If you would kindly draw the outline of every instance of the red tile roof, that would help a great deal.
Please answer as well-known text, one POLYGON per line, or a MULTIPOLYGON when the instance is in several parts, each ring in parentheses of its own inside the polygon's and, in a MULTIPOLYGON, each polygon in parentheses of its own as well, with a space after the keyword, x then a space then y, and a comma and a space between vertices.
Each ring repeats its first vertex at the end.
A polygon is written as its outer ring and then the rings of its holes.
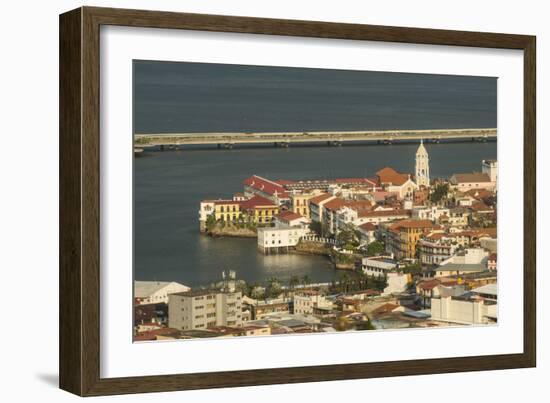
POLYGON ((400 173, 390 167, 385 167, 376 173, 379 179, 379 182, 389 184, 400 186, 404 184, 409 178, 409 176, 405 174, 400 173))
POLYGON ((434 224, 429 220, 424 220, 404 219, 406 220, 402 220, 395 223, 391 226, 392 229, 411 228, 433 228, 434 224))
POLYGON ((304 218, 303 216, 294 212, 290 211, 284 211, 275 216, 280 220, 290 222, 290 221, 302 218, 304 218))
POLYGON ((366 224, 359 225, 359 229, 360 228, 366 231, 372 231, 376 230, 377 226, 375 224, 368 222, 370 223, 364 223, 366 224))
POLYGON ((342 207, 346 205, 346 201, 342 199, 338 198, 334 198, 336 199, 331 200, 324 204, 324 208, 326 209, 335 211, 342 207))
POLYGON ((243 180, 243 184, 263 193, 271 195, 276 195, 281 198, 288 197, 288 193, 284 187, 280 184, 270 180, 255 175, 243 180))
POLYGON ((309 202, 314 204, 318 204, 324 201, 333 197, 335 197, 334 196, 328 193, 324 193, 309 199, 309 202))
POLYGON ((455 180, 456 183, 480 183, 491 182, 489 175, 485 173, 473 172, 475 173, 461 173, 455 174, 451 177, 455 180))
POLYGON ((279 206, 267 198, 266 198, 259 196, 256 195, 250 199, 243 201, 240 202, 241 208, 244 209, 251 209, 261 207, 272 207, 274 208, 279 206))
POLYGON ((393 210, 389 210, 367 211, 363 211, 358 214, 359 217, 390 217, 409 216, 410 214, 407 210, 399 209, 394 209, 393 210))

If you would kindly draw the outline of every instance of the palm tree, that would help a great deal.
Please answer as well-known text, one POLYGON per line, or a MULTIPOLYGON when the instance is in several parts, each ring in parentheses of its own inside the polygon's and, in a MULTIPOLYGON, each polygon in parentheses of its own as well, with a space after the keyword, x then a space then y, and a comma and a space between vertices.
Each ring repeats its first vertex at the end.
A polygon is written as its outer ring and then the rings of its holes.
POLYGON ((306 274, 307 275, 302 276, 302 283, 304 287, 304 288, 311 283, 311 281, 310 277, 306 274))
POLYGON ((292 291, 300 282, 300 278, 298 276, 294 275, 290 277, 289 282, 289 287, 292 291))

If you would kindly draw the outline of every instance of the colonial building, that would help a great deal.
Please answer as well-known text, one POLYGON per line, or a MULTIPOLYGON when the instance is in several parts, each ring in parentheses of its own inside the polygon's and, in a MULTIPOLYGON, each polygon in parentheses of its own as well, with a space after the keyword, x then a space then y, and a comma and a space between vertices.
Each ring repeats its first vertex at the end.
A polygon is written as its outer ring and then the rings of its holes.
POLYGON ((402 220, 390 225, 389 225, 386 237, 386 249, 388 253, 392 253, 397 260, 406 259, 412 259, 416 258, 417 244, 421 237, 429 231, 434 229, 434 224, 429 220, 411 220, 402 220))
POLYGON ((289 193, 282 184, 270 180, 256 175, 254 175, 248 178, 243 181, 245 197, 250 198, 256 195, 268 199, 278 206, 284 202, 289 200, 289 193))
POLYGON ((427 151, 423 144, 423 139, 421 142, 417 150, 416 155, 415 174, 416 184, 419 186, 430 187, 429 164, 429 159, 427 151))
POLYGON ((309 200, 316 196, 320 194, 320 191, 312 191, 307 193, 294 193, 290 195, 291 204, 292 208, 292 212, 298 214, 307 218, 310 218, 309 200))
POLYGON ((376 173, 379 182, 386 192, 393 192, 397 195, 399 199, 412 198, 414 193, 419 187, 415 182, 413 182, 409 174, 402 174, 390 167, 385 167, 376 173))
POLYGON ((254 196, 247 200, 240 202, 240 208, 246 216, 246 219, 256 224, 268 224, 273 221, 273 217, 279 213, 279 205, 266 198, 259 196, 254 196))

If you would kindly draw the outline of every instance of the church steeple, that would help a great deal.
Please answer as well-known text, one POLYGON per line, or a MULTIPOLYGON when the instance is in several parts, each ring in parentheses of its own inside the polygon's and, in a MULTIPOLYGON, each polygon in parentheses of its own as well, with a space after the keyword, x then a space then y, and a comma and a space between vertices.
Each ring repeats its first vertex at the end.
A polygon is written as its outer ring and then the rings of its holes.
POLYGON ((416 162, 415 171, 416 181, 417 185, 429 187, 430 186, 429 167, 429 158, 428 153, 426 149, 423 144, 423 140, 422 138, 416 153, 416 162))

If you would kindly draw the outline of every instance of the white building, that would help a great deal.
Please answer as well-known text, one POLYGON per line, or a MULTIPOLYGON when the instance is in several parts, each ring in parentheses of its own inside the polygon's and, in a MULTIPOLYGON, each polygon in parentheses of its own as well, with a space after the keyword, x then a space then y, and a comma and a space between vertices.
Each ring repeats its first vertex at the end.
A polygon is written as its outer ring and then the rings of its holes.
POLYGON ((411 275, 409 274, 400 273, 392 272, 387 273, 387 287, 383 291, 382 295, 386 295, 397 294, 402 293, 407 291, 408 287, 412 280, 411 275))
POLYGON ((134 281, 134 299, 140 304, 164 303, 168 303, 168 299, 169 294, 188 291, 190 290, 190 288, 182 284, 175 282, 145 281, 134 281))
POLYGON ((425 207, 427 206, 417 206, 413 207, 411 212, 412 218, 421 219, 427 219, 433 222, 437 222, 442 216, 450 217, 450 209, 445 207, 437 206, 425 207))
POLYGON ((168 324, 170 328, 181 330, 205 329, 218 326, 242 326, 242 296, 241 292, 234 292, 215 290, 196 290, 172 294, 169 297, 169 319, 168 324))
POLYGON ((498 161, 496 160, 483 160, 482 163, 482 173, 489 175, 490 180, 496 184, 498 179, 498 161))
POLYGON ((312 292, 306 291, 299 291, 294 294, 293 302, 294 310, 294 314, 300 314, 309 315, 313 314, 315 308, 322 309, 333 309, 333 304, 331 301, 327 300, 325 296, 317 292, 313 291, 312 292))
POLYGON ((435 270, 435 277, 442 277, 472 273, 487 271, 487 263, 489 252, 481 248, 469 248, 458 253, 443 261, 435 270))
POLYGON ((309 228, 295 227, 282 227, 280 228, 265 227, 257 229, 257 243, 258 249, 264 253, 277 252, 285 252, 289 247, 293 247, 297 245, 301 238, 309 232, 309 228))
POLYGON ((431 299, 431 319, 461 324, 481 324, 496 323, 498 309, 497 300, 497 288, 494 283, 472 290, 473 297, 458 297, 448 296, 431 299))
POLYGON ((368 257, 362 259, 362 267, 363 273, 369 276, 380 277, 386 276, 390 272, 397 268, 397 264, 387 257, 368 257))
POLYGON ((416 163, 415 167, 416 185, 420 186, 430 187, 429 164, 429 157, 426 149, 423 144, 423 140, 422 140, 417 150, 416 155, 416 163))

